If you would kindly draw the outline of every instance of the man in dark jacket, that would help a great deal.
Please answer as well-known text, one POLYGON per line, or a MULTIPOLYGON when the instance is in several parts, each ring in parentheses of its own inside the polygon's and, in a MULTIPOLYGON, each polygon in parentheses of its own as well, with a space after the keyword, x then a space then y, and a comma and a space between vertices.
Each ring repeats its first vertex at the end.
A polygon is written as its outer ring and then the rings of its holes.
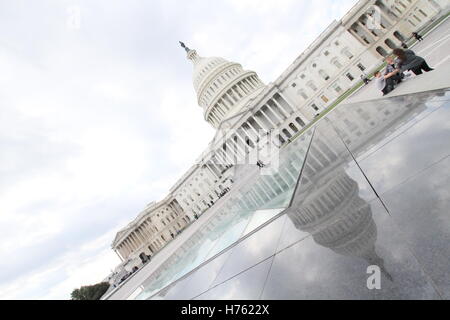
POLYGON ((423 57, 418 56, 411 50, 405 50, 398 48, 392 52, 397 56, 396 62, 399 68, 399 71, 403 73, 404 71, 411 70, 414 74, 418 75, 422 74, 422 70, 428 72, 435 69, 430 68, 423 57))
POLYGON ((417 32, 413 32, 412 34, 416 40, 421 41, 423 41, 423 37, 418 34, 417 32))

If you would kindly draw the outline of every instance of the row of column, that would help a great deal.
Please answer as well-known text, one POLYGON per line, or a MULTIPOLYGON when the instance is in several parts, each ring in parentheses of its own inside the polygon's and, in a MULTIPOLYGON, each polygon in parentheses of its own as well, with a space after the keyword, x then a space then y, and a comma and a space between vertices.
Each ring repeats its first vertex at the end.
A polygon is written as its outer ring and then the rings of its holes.
MULTIPOLYGON (((277 128, 287 119, 294 113, 294 109, 284 100, 285 103, 282 103, 283 99, 280 95, 276 95, 272 98, 250 117, 246 122, 241 125, 239 129, 224 142, 225 150, 223 148, 217 149, 215 153, 220 160, 220 163, 232 164, 236 163, 237 158, 243 159, 249 151, 248 148, 247 138, 252 146, 256 146, 261 133, 260 130, 268 132, 272 129, 277 128), (234 151, 231 155, 228 151, 228 149, 234 151)), ((291 127, 287 126, 286 130, 290 130, 294 135, 296 131, 291 127)), ((290 136, 288 134, 286 138, 287 140, 290 136)))
POLYGON ((256 75, 253 75, 243 79, 229 89, 218 101, 214 106, 210 112, 208 116, 208 121, 212 123, 216 127, 220 126, 219 125, 227 115, 230 110, 240 101, 246 96, 253 92, 262 85, 256 75))

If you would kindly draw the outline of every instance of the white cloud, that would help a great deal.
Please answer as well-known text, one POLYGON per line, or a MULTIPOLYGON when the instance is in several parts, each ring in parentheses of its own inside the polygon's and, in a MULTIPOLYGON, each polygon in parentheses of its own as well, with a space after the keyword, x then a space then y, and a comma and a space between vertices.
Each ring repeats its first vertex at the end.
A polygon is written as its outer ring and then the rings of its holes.
POLYGON ((0 256, 10 258, 1 260, 0 298, 68 298, 72 288, 102 280, 119 260, 109 247, 116 231, 133 218, 149 201, 161 199, 175 182, 193 163, 213 136, 214 131, 203 119, 202 110, 197 105, 191 77, 192 66, 176 41, 183 40, 203 56, 222 56, 258 72, 264 81, 270 82, 289 65, 326 25, 343 14, 354 1, 307 1, 279 0, 275 1, 233 0, 216 2, 198 0, 186 2, 175 1, 141 2, 135 6, 119 1, 75 1, 69 2, 42 1, 29 3, 26 11, 18 2, 1 2, 0 7, 0 130, 0 256), (81 15, 80 28, 67 28, 68 7, 79 6, 81 15))

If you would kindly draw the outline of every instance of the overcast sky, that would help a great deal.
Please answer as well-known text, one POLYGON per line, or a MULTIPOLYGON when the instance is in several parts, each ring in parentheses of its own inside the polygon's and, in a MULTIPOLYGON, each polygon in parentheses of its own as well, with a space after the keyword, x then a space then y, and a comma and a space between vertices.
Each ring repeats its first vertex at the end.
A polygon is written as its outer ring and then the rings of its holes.
POLYGON ((70 0, 0 0, 0 299, 68 299, 73 288, 102 281, 120 261, 110 247, 116 232, 134 218, 149 202, 162 199, 177 180, 194 162, 213 137, 214 131, 203 119, 202 110, 197 104, 192 82, 192 66, 177 41, 182 40, 202 56, 218 56, 241 63, 246 70, 255 70, 266 84, 272 81, 335 19, 340 19, 357 0, 225 0, 221 1, 199 0, 146 0, 70 0))

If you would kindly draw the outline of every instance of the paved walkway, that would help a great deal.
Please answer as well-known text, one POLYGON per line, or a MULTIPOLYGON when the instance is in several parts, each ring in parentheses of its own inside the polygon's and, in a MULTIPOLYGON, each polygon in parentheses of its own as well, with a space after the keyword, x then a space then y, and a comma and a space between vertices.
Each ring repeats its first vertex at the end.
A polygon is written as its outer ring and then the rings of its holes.
MULTIPOLYGON (((425 72, 419 76, 412 76, 404 81, 393 91, 384 97, 390 97, 418 92, 444 88, 449 87, 450 73, 450 35, 448 31, 450 28, 450 17, 445 22, 440 25, 424 38, 424 41, 417 43, 412 49, 418 55, 424 57, 429 65, 436 70, 427 73, 425 72)), ((368 85, 363 87, 345 100, 345 104, 376 99, 383 97, 381 93, 376 87, 373 80, 368 85)))

